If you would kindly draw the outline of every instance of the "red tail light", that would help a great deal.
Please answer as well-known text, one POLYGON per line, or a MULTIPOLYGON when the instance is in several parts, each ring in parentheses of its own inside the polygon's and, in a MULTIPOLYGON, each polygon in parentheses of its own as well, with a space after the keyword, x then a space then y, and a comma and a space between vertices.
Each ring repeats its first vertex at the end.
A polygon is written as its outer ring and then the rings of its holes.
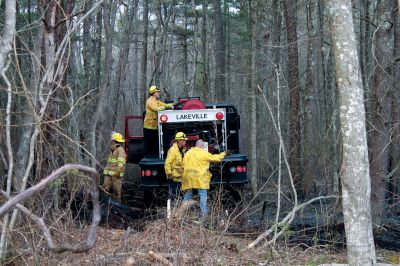
POLYGON ((222 112, 218 112, 216 115, 216 119, 218 120, 222 120, 224 117, 223 113, 222 112))
POLYGON ((237 169, 238 174, 239 173, 243 172, 243 168, 241 166, 237 166, 236 171, 237 169))
POLYGON ((150 170, 146 170, 145 173, 146 176, 150 176, 151 175, 151 171, 150 170))
POLYGON ((164 123, 168 121, 168 116, 164 114, 160 116, 160 120, 163 124, 164 123))
POLYGON ((141 176, 144 177, 145 175, 145 171, 143 169, 141 172, 141 176))
POLYGON ((247 170, 246 166, 243 166, 243 172, 246 172, 247 170))

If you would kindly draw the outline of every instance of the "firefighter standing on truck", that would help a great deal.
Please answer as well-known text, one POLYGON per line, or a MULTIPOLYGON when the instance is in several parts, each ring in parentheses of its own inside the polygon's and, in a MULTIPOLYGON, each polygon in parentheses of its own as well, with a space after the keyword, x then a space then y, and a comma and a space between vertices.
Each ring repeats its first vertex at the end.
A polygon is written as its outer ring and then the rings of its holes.
POLYGON ((178 132, 175 136, 175 141, 176 141, 168 151, 164 166, 165 170, 166 176, 169 182, 169 193, 168 197, 173 203, 177 199, 180 193, 180 190, 183 173, 183 166, 184 150, 186 143, 186 139, 187 141, 186 135, 182 132, 178 132))
POLYGON ((111 137, 112 143, 111 148, 110 154, 107 161, 107 165, 103 173, 104 175, 104 182, 103 187, 108 193, 112 185, 113 190, 112 199, 121 202, 121 196, 122 182, 124 175, 125 168, 126 162, 126 154, 122 145, 125 141, 120 133, 113 133, 111 137))
POLYGON ((170 109, 174 109, 173 108, 174 103, 167 104, 159 100, 160 95, 160 91, 157 86, 151 86, 148 91, 150 95, 146 102, 146 112, 144 120, 143 130, 144 138, 144 146, 145 156, 150 157, 157 157, 158 153, 158 145, 159 141, 158 140, 157 121, 158 117, 157 116, 157 112, 170 108, 170 109))
POLYGON ((185 191, 184 197, 183 201, 188 201, 192 198, 193 194, 192 190, 196 189, 200 198, 201 219, 200 222, 203 222, 206 218, 208 213, 207 200, 207 191, 210 188, 211 174, 209 170, 210 162, 221 162, 227 153, 223 152, 218 154, 213 155, 204 149, 204 141, 200 139, 196 141, 196 147, 191 148, 185 155, 183 162, 184 171, 182 181, 182 191, 185 191))

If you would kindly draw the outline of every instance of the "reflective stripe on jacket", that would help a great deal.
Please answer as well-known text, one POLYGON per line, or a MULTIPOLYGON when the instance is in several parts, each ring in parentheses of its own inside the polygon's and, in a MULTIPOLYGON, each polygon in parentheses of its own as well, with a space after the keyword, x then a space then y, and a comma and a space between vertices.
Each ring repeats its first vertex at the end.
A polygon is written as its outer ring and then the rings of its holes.
POLYGON ((160 111, 165 110, 166 107, 170 107, 173 106, 173 103, 169 104, 167 104, 161 101, 156 99, 154 96, 151 96, 147 99, 146 104, 146 112, 144 120, 144 128, 149 129, 153 129, 153 130, 157 129, 157 112, 160 111))
POLYGON ((124 150, 121 146, 121 145, 117 143, 112 145, 110 154, 107 161, 107 165, 104 171, 103 172, 104 175, 124 177, 124 174, 126 162, 126 154, 124 150))
POLYGON ((166 175, 172 175, 173 179, 173 181, 177 182, 181 182, 182 177, 183 173, 183 160, 182 155, 177 144, 178 143, 174 143, 172 147, 168 150, 168 153, 165 161, 165 165, 164 166, 166 175))
POLYGON ((184 169, 182 181, 182 190, 193 189, 209 189, 210 185, 211 174, 209 170, 210 162, 221 162, 225 155, 225 151, 219 154, 213 155, 201 148, 195 147, 188 151, 185 155, 183 162, 183 167, 184 169))

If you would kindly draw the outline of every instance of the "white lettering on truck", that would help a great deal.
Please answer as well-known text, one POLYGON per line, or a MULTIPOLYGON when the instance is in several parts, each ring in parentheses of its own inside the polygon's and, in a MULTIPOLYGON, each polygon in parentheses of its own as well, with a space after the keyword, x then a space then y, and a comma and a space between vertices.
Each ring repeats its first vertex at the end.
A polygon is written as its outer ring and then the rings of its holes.
POLYGON ((189 119, 193 120, 200 119, 207 119, 207 114, 205 113, 201 114, 177 114, 176 117, 177 120, 185 120, 189 119))

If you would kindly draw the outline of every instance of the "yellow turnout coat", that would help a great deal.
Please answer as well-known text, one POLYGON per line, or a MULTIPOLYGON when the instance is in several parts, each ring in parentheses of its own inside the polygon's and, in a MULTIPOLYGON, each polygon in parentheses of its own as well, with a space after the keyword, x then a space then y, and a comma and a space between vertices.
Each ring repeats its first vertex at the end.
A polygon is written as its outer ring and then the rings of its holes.
POLYGON ((181 182, 182 177, 183 173, 183 160, 182 155, 176 142, 173 145, 168 151, 167 157, 165 161, 165 165, 164 166, 166 175, 172 175, 173 179, 173 181, 177 182, 181 182))
POLYGON ((156 130, 157 128, 157 112, 160 111, 165 110, 166 107, 170 107, 173 106, 173 103, 169 104, 167 104, 161 101, 156 99, 156 97, 152 96, 151 96, 147 99, 146 104, 146 112, 144 120, 144 128, 149 129, 156 130))
POLYGON ((225 155, 225 151, 219 154, 213 155, 201 148, 195 147, 188 151, 185 155, 183 162, 184 169, 182 183, 182 190, 195 189, 209 189, 210 185, 211 174, 209 170, 210 162, 221 162, 225 155))

